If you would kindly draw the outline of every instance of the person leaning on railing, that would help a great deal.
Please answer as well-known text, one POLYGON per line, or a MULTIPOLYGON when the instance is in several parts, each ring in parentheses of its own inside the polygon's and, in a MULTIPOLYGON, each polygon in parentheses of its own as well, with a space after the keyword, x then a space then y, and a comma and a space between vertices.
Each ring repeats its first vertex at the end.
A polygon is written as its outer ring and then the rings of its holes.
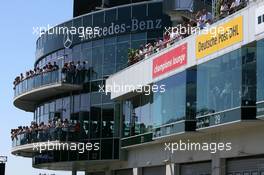
POLYGON ((68 121, 66 118, 63 122, 61 119, 54 120, 50 120, 47 125, 42 122, 39 125, 35 122, 31 122, 31 123, 30 127, 26 126, 22 127, 23 126, 20 126, 16 129, 12 129, 11 132, 11 137, 12 141, 20 141, 19 145, 20 145, 37 142, 42 141, 46 141, 50 140, 53 141, 58 140, 63 141, 67 141, 74 138, 78 138, 80 131, 80 123, 78 122, 75 124, 70 125, 68 121))
POLYGON ((76 83, 78 84, 84 82, 85 80, 88 69, 86 67, 86 62, 84 61, 81 63, 79 60, 76 65, 75 65, 73 61, 72 61, 68 63, 65 63, 61 71, 62 73, 62 80, 63 82, 72 83, 76 83))
POLYGON ((25 77, 23 73, 20 74, 20 76, 17 76, 14 81, 13 84, 15 89, 15 85, 16 86, 23 81, 38 75, 49 72, 54 71, 59 69, 59 67, 56 63, 55 61, 52 65, 51 62, 50 62, 44 66, 42 67, 44 68, 41 68, 37 67, 32 70, 27 71, 26 70, 25 77))

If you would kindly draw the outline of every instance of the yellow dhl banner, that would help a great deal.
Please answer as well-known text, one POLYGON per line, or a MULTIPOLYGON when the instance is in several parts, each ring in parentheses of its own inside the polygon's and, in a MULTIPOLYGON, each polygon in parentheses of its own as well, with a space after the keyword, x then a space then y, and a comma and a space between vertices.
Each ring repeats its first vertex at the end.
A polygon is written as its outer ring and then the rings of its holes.
POLYGON ((225 23, 225 24, 208 29, 204 29, 201 35, 197 36, 196 41, 196 59, 200 59, 217 51, 232 45, 239 42, 243 40, 243 16, 240 16, 225 23))

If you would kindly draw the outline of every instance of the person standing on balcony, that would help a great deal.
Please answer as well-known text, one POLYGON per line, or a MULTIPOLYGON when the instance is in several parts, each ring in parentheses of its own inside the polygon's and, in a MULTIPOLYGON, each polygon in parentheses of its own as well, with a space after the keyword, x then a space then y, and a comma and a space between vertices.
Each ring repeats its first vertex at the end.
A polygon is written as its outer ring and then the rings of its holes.
POLYGON ((81 74, 82 66, 79 60, 76 65, 76 69, 75 76, 76 81, 78 84, 83 81, 81 79, 81 74))

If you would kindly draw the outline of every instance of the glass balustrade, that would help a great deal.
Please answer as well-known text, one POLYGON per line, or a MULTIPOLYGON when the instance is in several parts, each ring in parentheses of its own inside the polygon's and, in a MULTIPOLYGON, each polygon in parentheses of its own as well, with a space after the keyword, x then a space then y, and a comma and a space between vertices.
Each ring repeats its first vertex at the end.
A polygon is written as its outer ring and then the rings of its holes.
POLYGON ((69 142, 67 141, 73 142, 77 142, 81 139, 82 135, 81 132, 76 131, 74 126, 69 126, 71 127, 50 128, 41 130, 37 130, 29 132, 22 133, 12 137, 12 146, 14 147, 28 144, 40 142, 56 141, 69 142))
POLYGON ((90 71, 84 70, 79 72, 73 73, 68 72, 66 73, 61 73, 61 70, 56 70, 54 71, 48 72, 36 75, 32 77, 26 79, 18 83, 14 88, 14 96, 16 97, 22 94, 35 89, 40 88, 44 86, 48 86, 54 84, 60 83, 71 84, 80 84, 88 81, 89 74, 88 72, 90 71))

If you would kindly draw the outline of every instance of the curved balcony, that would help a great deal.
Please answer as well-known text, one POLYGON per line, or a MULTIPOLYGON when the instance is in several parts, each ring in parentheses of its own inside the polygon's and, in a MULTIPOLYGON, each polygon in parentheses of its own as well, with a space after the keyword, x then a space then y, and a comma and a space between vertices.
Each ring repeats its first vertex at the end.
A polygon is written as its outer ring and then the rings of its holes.
MULTIPOLYGON (((34 112, 35 106, 42 101, 48 98, 65 93, 82 89, 82 85, 80 85, 81 81, 75 81, 76 77, 73 76, 73 75, 61 73, 60 69, 54 71, 48 72, 40 74, 30 78, 26 79, 19 83, 14 87, 14 104, 16 107, 26 111, 33 112, 34 112)), ((80 78, 77 79, 80 80, 80 78)))
POLYGON ((120 163, 124 160, 120 158, 119 138, 107 138, 109 139, 91 140, 88 142, 91 143, 100 142, 100 150, 96 151, 95 150, 89 151, 85 151, 81 153, 78 151, 73 151, 69 150, 65 151, 52 151, 35 154, 32 159, 32 164, 34 168, 46 169, 53 170, 71 170, 75 168, 73 167, 78 167, 79 170, 85 170, 88 168, 99 169, 103 169, 113 165, 114 164, 120 163), (107 143, 111 141, 111 144, 107 143))
POLYGON ((81 140, 82 134, 78 131, 76 130, 74 125, 72 125, 68 127, 61 127, 57 128, 53 127, 44 129, 38 129, 28 132, 23 132, 18 134, 14 136, 12 136, 12 148, 11 153, 15 155, 26 157, 33 157, 36 153, 40 151, 40 145, 48 144, 49 142, 52 146, 52 144, 63 143, 77 143, 81 140), (37 150, 37 146, 38 144, 38 148, 37 150))
POLYGON ((119 156, 120 147, 119 144, 119 137, 103 138, 98 138, 88 139, 87 134, 84 130, 80 129, 76 124, 71 124, 67 127, 52 127, 44 129, 40 129, 21 133, 13 136, 11 153, 14 155, 32 158, 34 168, 46 168, 54 170, 60 170, 67 169, 71 170, 74 164, 83 165, 83 167, 87 166, 87 160, 91 164, 100 161, 100 165, 105 165, 108 163, 112 164, 112 163, 120 161, 119 156))

